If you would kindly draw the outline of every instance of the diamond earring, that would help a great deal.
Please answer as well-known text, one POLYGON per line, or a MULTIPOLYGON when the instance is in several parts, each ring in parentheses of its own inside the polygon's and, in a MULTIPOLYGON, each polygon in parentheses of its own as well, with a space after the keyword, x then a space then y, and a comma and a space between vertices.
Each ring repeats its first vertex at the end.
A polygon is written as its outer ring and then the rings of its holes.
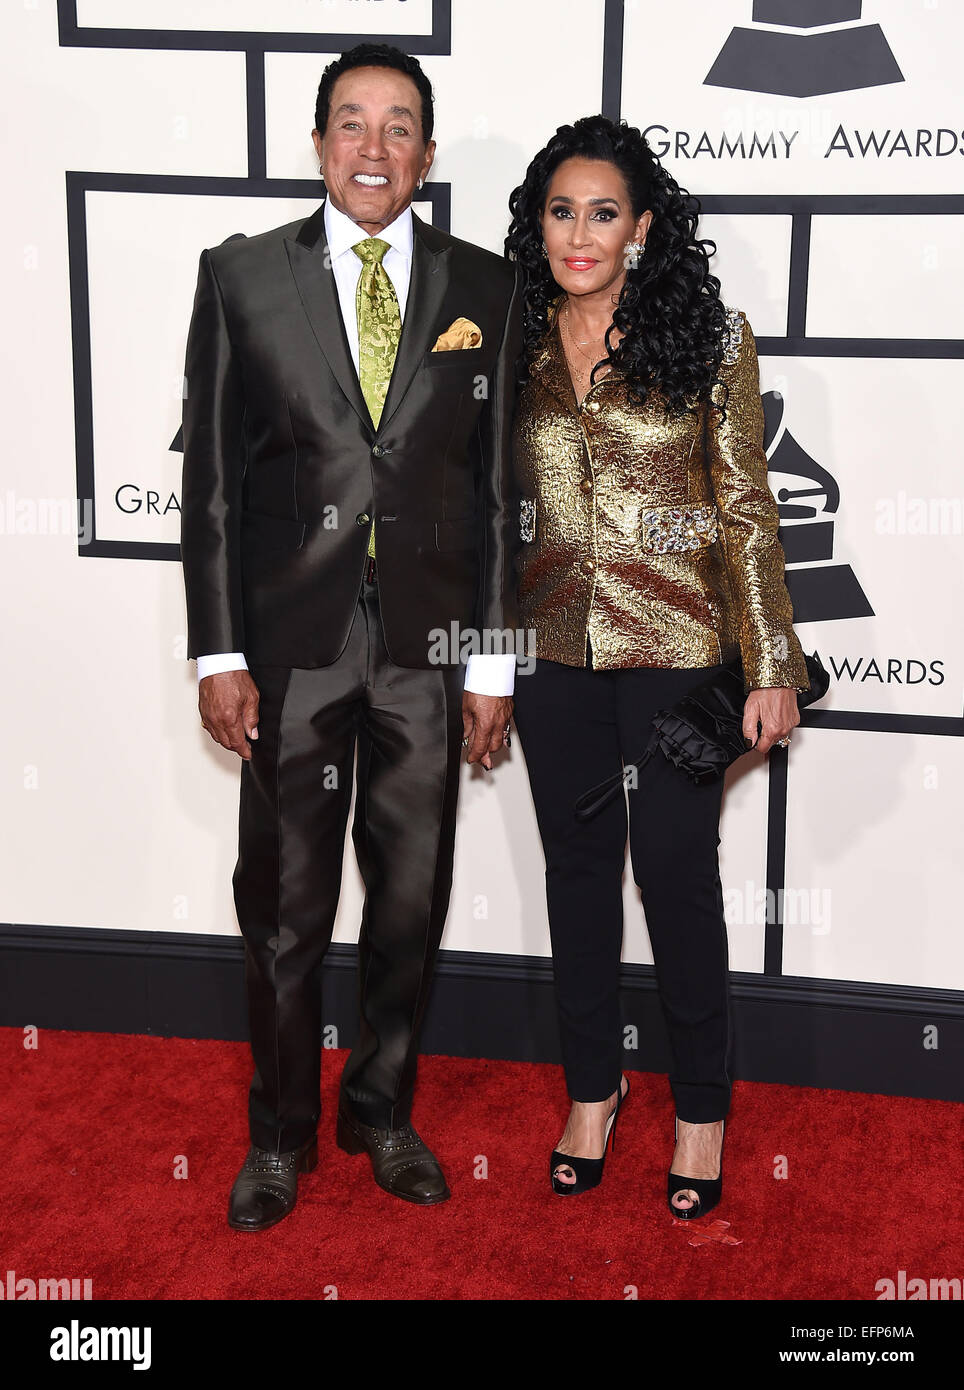
POLYGON ((633 240, 635 241, 628 242, 624 248, 625 260, 626 269, 633 269, 637 268, 639 261, 642 257, 645 251, 645 243, 633 240))

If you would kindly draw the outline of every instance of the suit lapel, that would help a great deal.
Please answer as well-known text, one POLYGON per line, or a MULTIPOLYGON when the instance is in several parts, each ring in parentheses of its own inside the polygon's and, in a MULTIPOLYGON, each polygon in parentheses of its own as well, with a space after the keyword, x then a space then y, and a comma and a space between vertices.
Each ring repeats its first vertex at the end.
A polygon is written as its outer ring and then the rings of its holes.
POLYGON ((531 365, 531 372, 539 376, 544 386, 571 412, 577 408, 577 400, 557 327, 557 313, 550 310, 548 331, 543 341, 541 350, 531 365))
MULTIPOLYGON (((323 203, 306 221, 295 239, 285 238, 286 249, 301 301, 317 342, 345 396, 370 430, 374 427, 358 379, 342 321, 334 277, 326 252, 323 203)), ((393 372, 379 427, 385 426, 400 405, 422 359, 434 341, 437 318, 449 283, 450 238, 413 214, 413 261, 405 314, 393 372)))
POLYGON ((448 237, 413 214, 413 255, 412 270, 403 324, 392 376, 378 429, 386 425, 399 407, 425 354, 429 351, 438 335, 437 320, 449 283, 451 243, 448 237))
POLYGON ((306 221, 296 238, 285 238, 286 251, 302 304, 318 344, 345 396, 369 429, 373 428, 371 417, 360 386, 342 321, 334 275, 327 256, 324 232, 324 207, 323 203, 306 221))

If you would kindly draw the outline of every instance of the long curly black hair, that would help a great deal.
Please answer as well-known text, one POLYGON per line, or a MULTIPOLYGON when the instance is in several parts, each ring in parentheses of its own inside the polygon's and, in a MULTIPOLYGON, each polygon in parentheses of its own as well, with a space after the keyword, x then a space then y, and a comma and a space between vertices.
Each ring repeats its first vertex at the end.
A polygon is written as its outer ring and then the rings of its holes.
POLYGON ((614 348, 609 330, 606 356, 594 367, 594 375, 607 360, 624 374, 629 386, 642 404, 657 387, 663 392, 667 414, 696 413, 700 402, 720 400, 725 417, 726 386, 713 396, 725 347, 726 309, 719 296, 720 280, 709 272, 708 247, 716 252, 716 242, 695 238, 701 205, 666 172, 638 128, 598 115, 561 126, 530 163, 523 183, 511 193, 509 204, 512 220, 505 242, 505 256, 521 266, 524 283, 524 347, 520 373, 523 380, 548 331, 548 309, 561 292, 543 250, 541 220, 552 175, 567 158, 579 157, 613 163, 622 174, 636 220, 649 208, 654 214, 645 240, 645 253, 629 266, 612 321, 624 336, 614 348))

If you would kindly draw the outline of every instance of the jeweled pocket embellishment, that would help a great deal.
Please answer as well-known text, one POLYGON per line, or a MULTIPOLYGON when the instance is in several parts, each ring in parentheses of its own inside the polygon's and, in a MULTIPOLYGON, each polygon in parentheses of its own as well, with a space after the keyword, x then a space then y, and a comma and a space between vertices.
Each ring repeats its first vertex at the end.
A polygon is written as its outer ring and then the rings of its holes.
POLYGON ((656 553, 682 552, 707 546, 716 541, 718 533, 718 518, 716 504, 701 504, 688 507, 664 507, 647 509, 642 514, 642 539, 644 548, 656 553))
POLYGON ((738 359, 739 348, 742 341, 743 329, 743 316, 740 310, 730 308, 726 309, 726 324, 724 344, 724 354, 721 365, 734 365, 738 359))
POLYGON ((520 532, 522 541, 528 543, 534 540, 536 505, 535 499, 523 498, 520 503, 520 532))

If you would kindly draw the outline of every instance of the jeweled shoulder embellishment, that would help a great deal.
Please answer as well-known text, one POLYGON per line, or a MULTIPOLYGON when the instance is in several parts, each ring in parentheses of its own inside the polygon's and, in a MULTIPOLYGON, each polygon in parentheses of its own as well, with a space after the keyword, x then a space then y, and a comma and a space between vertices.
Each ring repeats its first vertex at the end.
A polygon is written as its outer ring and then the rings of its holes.
POLYGON ((657 553, 680 552, 700 548, 717 541, 718 522, 716 505, 711 503, 682 508, 666 507, 648 509, 642 513, 642 537, 644 548, 657 553))
POLYGON ((722 359, 722 365, 734 365, 738 359, 738 351, 742 338, 744 321, 742 312, 738 309, 728 308, 726 312, 726 324, 724 344, 724 355, 722 359))
POLYGON ((523 542, 532 542, 534 538, 536 504, 533 498, 522 498, 520 504, 520 532, 523 542))

